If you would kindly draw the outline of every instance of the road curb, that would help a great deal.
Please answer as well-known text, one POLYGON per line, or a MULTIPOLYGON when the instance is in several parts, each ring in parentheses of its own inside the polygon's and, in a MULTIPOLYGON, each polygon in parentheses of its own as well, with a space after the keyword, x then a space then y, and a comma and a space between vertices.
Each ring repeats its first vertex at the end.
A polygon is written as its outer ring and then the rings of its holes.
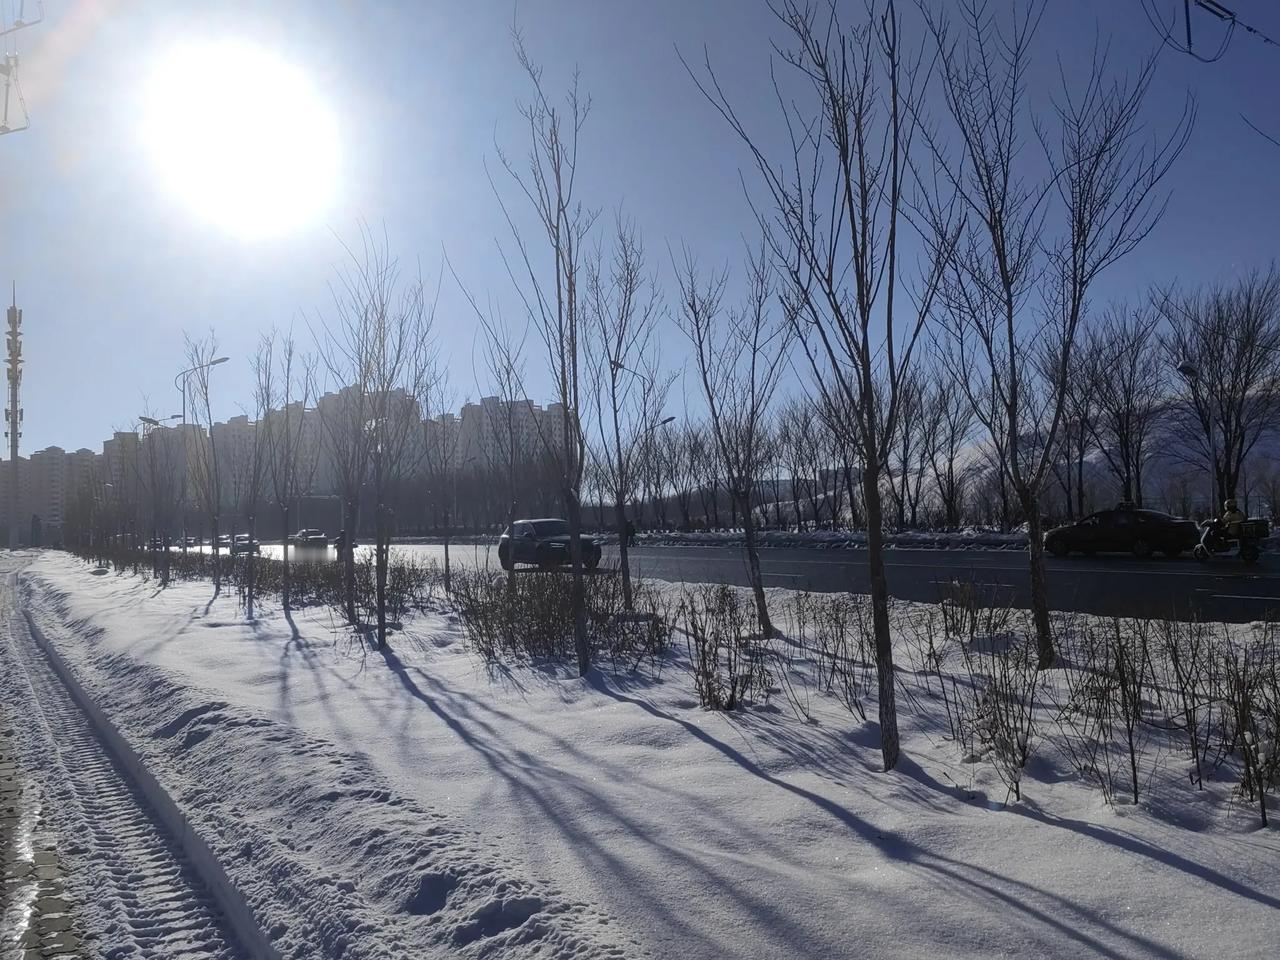
POLYGON ((284 960, 261 927, 253 911, 211 848, 193 827, 182 809, 149 770, 130 744, 82 686, 68 664, 39 628, 24 605, 22 614, 31 635, 59 679, 85 714, 105 747, 119 763, 127 777, 140 791, 184 853, 222 912, 234 934, 253 960, 284 960))

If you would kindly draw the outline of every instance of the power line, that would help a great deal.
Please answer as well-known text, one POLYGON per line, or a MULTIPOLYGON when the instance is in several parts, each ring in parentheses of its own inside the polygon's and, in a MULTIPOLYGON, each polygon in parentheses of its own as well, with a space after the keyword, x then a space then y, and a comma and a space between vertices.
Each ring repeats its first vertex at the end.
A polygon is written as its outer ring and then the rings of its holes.
POLYGON ((1240 20, 1233 11, 1229 10, 1216 0, 1193 0, 1196 6, 1212 15, 1218 19, 1230 24, 1233 30, 1237 26, 1260 40, 1265 44, 1272 46, 1280 46, 1277 41, 1260 30, 1240 20))
POLYGON ((1216 0, 1184 0, 1182 17, 1185 36, 1185 40, 1175 38, 1174 31, 1178 18, 1177 14, 1167 21, 1161 15, 1157 6, 1158 0, 1140 0, 1140 5, 1150 25, 1160 37, 1162 44, 1194 58, 1204 63, 1212 63, 1221 59, 1230 47, 1235 31, 1238 28, 1268 46, 1280 47, 1280 42, 1262 30, 1240 19, 1235 12, 1216 0), (1193 6, 1225 24, 1227 28, 1216 51, 1209 55, 1197 52, 1194 45, 1191 14, 1193 6))
MULTIPOLYGON (((1192 0, 1183 0, 1183 17, 1185 32, 1185 42, 1175 38, 1173 30, 1177 22, 1177 14, 1166 23, 1162 18, 1156 4, 1158 0, 1140 0, 1141 8, 1149 23, 1159 36, 1163 45, 1190 56, 1203 63, 1215 63, 1224 56, 1230 46, 1236 24, 1234 21, 1230 22, 1217 50, 1211 55, 1205 56, 1195 51, 1193 44, 1191 17, 1191 8, 1192 0)), ((1198 6, 1200 0, 1194 0, 1198 6)))

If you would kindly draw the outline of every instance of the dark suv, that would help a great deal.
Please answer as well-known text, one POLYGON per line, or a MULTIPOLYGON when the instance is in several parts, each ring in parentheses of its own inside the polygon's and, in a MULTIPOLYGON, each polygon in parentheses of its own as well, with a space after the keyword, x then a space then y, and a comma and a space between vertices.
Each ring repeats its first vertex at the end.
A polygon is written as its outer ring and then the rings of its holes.
MULTIPOLYGON (((498 556, 503 569, 511 571, 517 563, 534 564, 543 569, 550 569, 571 564, 568 522, 561 519, 518 520, 500 536, 498 556)), ((590 537, 581 537, 582 560, 586 570, 594 570, 600 562, 602 551, 599 541, 590 537)))
POLYGON ((1172 557, 1192 548, 1199 540, 1199 530, 1194 522, 1152 510, 1122 507, 1093 514, 1077 522, 1056 528, 1047 532, 1044 539, 1045 548, 1056 556, 1064 556, 1073 551, 1089 554, 1100 552, 1127 552, 1139 557, 1148 557, 1157 551, 1172 557))

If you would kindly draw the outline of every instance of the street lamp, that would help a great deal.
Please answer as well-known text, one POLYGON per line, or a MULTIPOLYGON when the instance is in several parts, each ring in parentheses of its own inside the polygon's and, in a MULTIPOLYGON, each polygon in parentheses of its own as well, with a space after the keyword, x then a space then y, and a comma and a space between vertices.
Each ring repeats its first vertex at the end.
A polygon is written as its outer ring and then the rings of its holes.
POLYGON ((669 416, 654 424, 647 429, 646 433, 653 433, 662 427, 674 422, 677 418, 674 416, 669 416))
POLYGON ((614 373, 625 372, 629 373, 645 381, 652 390, 653 382, 652 378, 623 364, 620 360, 614 359, 609 359, 609 365, 614 373))
POLYGON ((186 399, 187 395, 186 384, 186 379, 190 374, 203 369, 209 368, 228 361, 230 357, 222 356, 205 363, 196 365, 179 373, 174 380, 175 388, 180 391, 182 398, 182 409, 181 420, 185 426, 186 420, 186 399))
POLYGON ((139 422, 145 426, 154 429, 161 426, 167 422, 184 418, 182 414, 176 414, 161 418, 154 418, 147 416, 141 414, 138 418, 139 422))

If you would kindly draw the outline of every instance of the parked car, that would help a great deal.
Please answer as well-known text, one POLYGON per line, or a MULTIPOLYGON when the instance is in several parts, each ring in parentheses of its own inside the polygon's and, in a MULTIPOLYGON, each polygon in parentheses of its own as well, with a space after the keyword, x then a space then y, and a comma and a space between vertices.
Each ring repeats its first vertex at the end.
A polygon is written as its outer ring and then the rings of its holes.
MULTIPOLYGON (((498 556, 503 569, 510 570, 517 564, 534 564, 543 569, 550 569, 571 564, 569 531, 567 520, 547 518, 517 521, 501 535, 498 548, 498 556)), ((581 537, 583 563, 586 569, 593 570, 598 566, 602 553, 600 542, 594 537, 581 537)))
POLYGON ((247 534, 237 534, 231 543, 230 552, 233 554, 256 553, 260 551, 260 544, 258 540, 252 538, 247 534))
POLYGON ((230 550, 231 546, 231 536, 228 534, 221 534, 217 539, 217 546, 219 550, 230 550))
POLYGON ((312 528, 304 528, 289 537, 289 541, 296 546, 302 546, 323 547, 328 545, 329 539, 322 531, 312 528))
POLYGON ((1158 551, 1172 558, 1192 548, 1200 541, 1200 531, 1193 521, 1152 510, 1122 507, 1093 514, 1077 522, 1052 529, 1045 534, 1044 547, 1056 556, 1062 557, 1073 551, 1088 555, 1100 552, 1127 552, 1139 557, 1148 557, 1158 551))
POLYGON ((185 546, 188 548, 199 548, 203 543, 199 537, 191 536, 187 536, 180 541, 180 544, 185 546))
POLYGON ((148 543, 148 549, 152 551, 163 551, 165 548, 165 544, 162 538, 157 537, 149 540, 148 543))

